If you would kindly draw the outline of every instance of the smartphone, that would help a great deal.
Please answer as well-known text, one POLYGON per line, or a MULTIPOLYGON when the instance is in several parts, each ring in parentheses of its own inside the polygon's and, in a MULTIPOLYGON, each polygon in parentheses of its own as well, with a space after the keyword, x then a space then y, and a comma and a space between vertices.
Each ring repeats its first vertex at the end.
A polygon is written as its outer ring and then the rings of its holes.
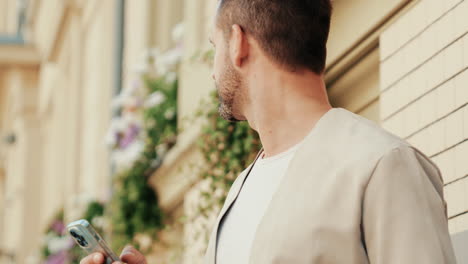
POLYGON ((87 220, 82 219, 73 222, 68 225, 67 229, 69 233, 80 247, 89 254, 99 252, 103 254, 105 258, 105 263, 110 264, 116 261, 120 261, 117 255, 112 251, 104 240, 95 230, 87 220))

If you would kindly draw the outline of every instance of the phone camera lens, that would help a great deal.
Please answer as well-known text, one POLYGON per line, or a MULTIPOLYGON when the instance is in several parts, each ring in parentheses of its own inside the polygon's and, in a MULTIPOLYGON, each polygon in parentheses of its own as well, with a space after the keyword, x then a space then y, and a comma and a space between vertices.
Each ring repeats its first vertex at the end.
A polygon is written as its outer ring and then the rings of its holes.
POLYGON ((70 233, 75 239, 80 246, 84 247, 88 246, 88 243, 83 236, 80 235, 73 230, 71 230, 70 233))
POLYGON ((81 236, 78 237, 78 242, 81 246, 85 247, 89 245, 88 244, 86 240, 81 236))

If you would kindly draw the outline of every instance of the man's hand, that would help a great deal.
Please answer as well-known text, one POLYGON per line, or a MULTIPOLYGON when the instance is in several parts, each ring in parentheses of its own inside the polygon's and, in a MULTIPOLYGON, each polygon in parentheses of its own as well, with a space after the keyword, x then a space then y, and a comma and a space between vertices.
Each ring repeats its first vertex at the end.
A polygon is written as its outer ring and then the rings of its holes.
MULTIPOLYGON (((128 264, 147 264, 145 257, 138 251, 134 248, 131 246, 126 246, 122 252, 120 256, 121 261, 122 261, 128 264)), ((80 261, 80 264, 104 264, 104 258, 103 254, 99 253, 93 253, 84 258, 80 261)), ((121 262, 115 262, 112 264, 121 264, 121 262)))

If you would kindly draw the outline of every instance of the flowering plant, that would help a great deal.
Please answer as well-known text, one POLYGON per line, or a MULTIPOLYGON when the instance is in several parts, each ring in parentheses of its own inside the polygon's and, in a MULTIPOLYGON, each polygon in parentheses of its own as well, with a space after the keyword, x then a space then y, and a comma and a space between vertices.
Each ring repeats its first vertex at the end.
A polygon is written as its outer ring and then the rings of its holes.
MULTIPOLYGON (((112 160, 116 166, 117 172, 130 168, 140 157, 144 153, 145 147, 149 143, 156 143, 147 141, 155 140, 154 135, 148 133, 150 129, 164 130, 167 123, 172 123, 175 127, 176 113, 177 71, 177 66, 181 56, 180 48, 175 48, 164 53, 160 53, 157 49, 152 49, 144 53, 141 65, 135 68, 136 76, 131 85, 127 86, 113 101, 113 108, 121 114, 113 118, 107 136, 106 141, 112 150, 112 160)), ((174 142, 158 141, 158 149, 161 150, 159 154, 164 154, 162 150, 167 150, 169 145, 174 142)))
POLYGON ((44 244, 42 252, 43 258, 45 259, 44 263, 48 264, 77 263, 79 256, 74 253, 76 252, 71 250, 71 249, 75 247, 75 244, 72 238, 66 234, 65 225, 63 219, 63 210, 61 210, 56 217, 52 222, 47 229, 46 234, 44 240, 44 244))
MULTIPOLYGON (((42 250, 42 257, 44 260, 43 264, 53 264, 78 263, 83 256, 82 250, 77 246, 72 238, 68 234, 66 228, 63 209, 61 209, 50 223, 45 233, 42 250)), ((87 219, 99 232, 102 231, 103 225, 103 213, 104 209, 102 204, 93 200, 88 205, 85 213, 82 218, 87 219)))
POLYGON ((114 185, 115 189, 111 202, 113 236, 112 243, 113 248, 118 252, 127 243, 132 242, 138 247, 144 248, 150 245, 157 232, 162 226, 162 213, 158 205, 157 197, 154 191, 147 183, 149 177, 160 165, 166 153, 175 143, 177 132, 177 90, 178 86, 177 71, 181 56, 181 45, 162 54, 158 49, 152 49, 144 52, 141 60, 135 68, 136 79, 114 100, 114 105, 122 113, 113 120, 107 141, 113 149, 112 158, 117 169, 114 185))

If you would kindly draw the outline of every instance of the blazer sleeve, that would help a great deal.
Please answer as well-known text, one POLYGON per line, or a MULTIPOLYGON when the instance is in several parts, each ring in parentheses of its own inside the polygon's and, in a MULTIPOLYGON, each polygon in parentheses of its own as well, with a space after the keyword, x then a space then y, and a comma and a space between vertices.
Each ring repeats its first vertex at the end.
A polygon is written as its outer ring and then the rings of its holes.
POLYGON ((383 155, 377 164, 369 180, 364 193, 362 212, 362 225, 363 237, 370 264, 412 264, 416 263, 435 264, 452 264, 456 263, 448 228, 446 205, 443 194, 443 182, 438 168, 422 153, 410 146, 400 146, 383 155))

